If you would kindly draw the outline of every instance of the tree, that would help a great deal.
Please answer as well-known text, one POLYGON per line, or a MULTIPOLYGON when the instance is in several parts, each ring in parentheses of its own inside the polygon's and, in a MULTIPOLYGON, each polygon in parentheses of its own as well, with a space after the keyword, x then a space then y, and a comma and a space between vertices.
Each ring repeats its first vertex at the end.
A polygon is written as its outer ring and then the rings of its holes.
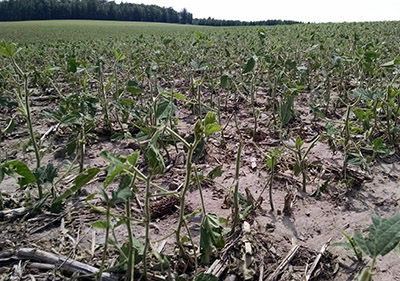
POLYGON ((180 13, 180 21, 178 21, 182 24, 186 24, 187 23, 188 13, 185 7, 180 13))

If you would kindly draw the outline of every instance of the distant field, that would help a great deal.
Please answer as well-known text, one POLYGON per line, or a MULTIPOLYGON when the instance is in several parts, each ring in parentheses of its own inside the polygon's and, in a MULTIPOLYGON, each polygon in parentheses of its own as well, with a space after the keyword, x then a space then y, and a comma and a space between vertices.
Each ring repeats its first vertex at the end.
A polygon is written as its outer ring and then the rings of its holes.
POLYGON ((158 23, 130 22, 104 21, 78 20, 54 20, 50 21, 32 21, 10 22, 0 22, 0 40, 11 41, 21 43, 29 43, 47 41, 54 41, 61 40, 66 41, 89 40, 125 37, 132 35, 148 34, 161 35, 163 34, 192 32, 196 30, 212 29, 208 27, 185 25, 158 23))

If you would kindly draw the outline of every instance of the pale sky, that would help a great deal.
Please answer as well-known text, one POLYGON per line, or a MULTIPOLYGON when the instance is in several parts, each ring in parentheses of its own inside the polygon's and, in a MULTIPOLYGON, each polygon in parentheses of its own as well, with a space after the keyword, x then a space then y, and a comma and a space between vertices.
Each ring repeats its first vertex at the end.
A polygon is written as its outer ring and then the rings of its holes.
MULTIPOLYGON (((192 13, 194 18, 203 18, 212 17, 218 19, 227 19, 247 21, 267 20, 269 19, 296 20, 306 22, 337 22, 400 20, 400 0, 263 0, 230 1, 226 0, 142 0, 137 1, 133 0, 122 0, 124 2, 150 4, 154 4, 163 7, 172 7, 176 10, 179 11, 185 8, 192 13)), ((121 0, 116 0, 118 4, 121 0)))

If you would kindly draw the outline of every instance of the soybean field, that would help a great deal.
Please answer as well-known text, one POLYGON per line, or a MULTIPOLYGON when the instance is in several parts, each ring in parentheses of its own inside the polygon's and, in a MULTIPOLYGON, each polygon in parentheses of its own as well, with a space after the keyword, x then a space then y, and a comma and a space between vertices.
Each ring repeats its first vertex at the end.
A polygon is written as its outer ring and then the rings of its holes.
POLYGON ((0 22, 0 280, 355 280, 398 280, 400 276, 400 187, 399 154, 400 124, 400 22, 298 24, 287 26, 219 27, 136 22, 53 20, 51 21, 0 22))

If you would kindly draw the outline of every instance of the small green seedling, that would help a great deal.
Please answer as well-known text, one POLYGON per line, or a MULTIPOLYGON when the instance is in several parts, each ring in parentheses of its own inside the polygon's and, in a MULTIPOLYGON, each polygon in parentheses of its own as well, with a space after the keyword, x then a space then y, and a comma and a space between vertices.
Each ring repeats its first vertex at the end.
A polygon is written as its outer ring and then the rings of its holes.
POLYGON ((257 200, 256 201, 256 205, 257 205, 261 204, 262 200, 262 196, 268 186, 269 188, 269 194, 270 206, 272 211, 274 210, 274 206, 272 196, 272 188, 274 183, 274 179, 276 171, 276 167, 278 163, 279 158, 282 154, 283 153, 283 149, 284 148, 280 149, 276 146, 273 150, 269 151, 265 154, 267 159, 266 161, 266 165, 271 172, 271 175, 269 179, 265 185, 263 189, 259 195, 257 200))
POLYGON ((340 242, 332 244, 331 246, 342 247, 343 247, 349 250, 352 250, 358 261, 361 262, 363 257, 362 251, 353 238, 346 234, 347 233, 342 232, 343 236, 347 239, 347 242, 340 242))
POLYGON ((294 148, 289 145, 283 141, 282 142, 284 146, 295 154, 295 158, 296 160, 294 167, 293 166, 294 174, 297 176, 301 174, 302 174, 302 187, 304 192, 306 192, 307 178, 307 164, 306 159, 312 148, 316 145, 320 138, 320 136, 315 137, 313 141, 310 144, 306 151, 303 154, 302 147, 304 144, 304 140, 301 139, 300 136, 297 136, 294 148))

